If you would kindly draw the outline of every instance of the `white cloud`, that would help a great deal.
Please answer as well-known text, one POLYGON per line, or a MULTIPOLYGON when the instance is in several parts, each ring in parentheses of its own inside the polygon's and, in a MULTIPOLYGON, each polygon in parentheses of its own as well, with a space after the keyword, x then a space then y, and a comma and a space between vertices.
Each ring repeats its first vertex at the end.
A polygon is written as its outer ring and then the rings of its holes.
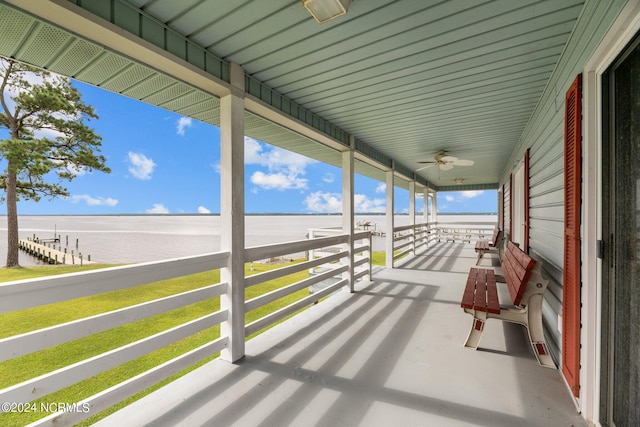
POLYGON ((329 183, 330 183, 334 182, 335 178, 333 174, 331 173, 326 173, 322 178, 323 181, 329 183))
POLYGON ((464 191, 460 192, 462 198, 474 198, 479 196, 483 194, 485 192, 482 190, 467 190, 469 191, 464 191))
POLYGON ((380 213, 386 211, 386 200, 377 198, 373 199, 369 199, 366 195, 360 194, 354 194, 354 209, 356 212, 369 213, 380 213))
POLYGON ((74 165, 70 164, 69 163, 66 167, 67 171, 75 175, 76 176, 82 176, 86 174, 86 170, 83 166, 78 167, 74 165))
POLYGON ((245 136, 244 140, 245 144, 245 151, 244 156, 245 160, 245 164, 263 164, 264 159, 262 151, 263 149, 261 144, 256 140, 252 138, 245 136))
POLYGON ((115 206, 120 202, 116 199, 112 198, 97 197, 93 197, 85 194, 78 195, 73 195, 71 198, 72 203, 78 203, 82 201, 86 202, 87 205, 92 206, 115 206))
POLYGON ((169 210, 162 204, 154 204, 152 208, 145 210, 145 213, 152 214, 164 214, 169 213, 169 210))
POLYGON ((375 190, 376 193, 382 193, 386 192, 386 183, 379 183, 375 190))
POLYGON ((71 163, 65 163, 61 161, 57 160, 52 160, 53 163, 57 164, 59 169, 63 169, 72 174, 75 176, 82 176, 86 174, 87 173, 87 169, 82 166, 77 166, 71 163))
POLYGON ((307 166, 311 164, 317 163, 317 161, 295 153, 278 148, 274 148, 267 153, 268 165, 270 169, 280 170, 283 169, 302 174, 304 173, 307 166))
POLYGON ((342 204, 341 195, 337 193, 329 193, 318 191, 308 195, 304 201, 307 211, 319 213, 334 213, 341 212, 342 208, 342 204))
POLYGON ((318 163, 317 161, 295 153, 276 147, 269 146, 267 150, 264 144, 250 137, 245 137, 245 164, 255 164, 268 167, 271 170, 277 170, 286 169, 298 172, 302 171, 310 164, 318 163))
POLYGON ((268 146, 252 138, 245 137, 245 164, 259 165, 267 168, 267 172, 261 171, 254 172, 250 179, 253 184, 264 189, 275 189, 280 190, 299 189, 303 189, 307 188, 308 180, 302 177, 306 172, 306 167, 311 164, 317 163, 317 161, 295 153, 275 147, 268 146))
MULTIPOLYGON (((305 206, 307 211, 321 213, 338 213, 342 211, 342 195, 339 193, 332 193, 317 191, 308 195, 304 201, 305 206)), ((385 199, 369 199, 365 194, 354 194, 354 211, 361 213, 376 213, 385 212, 385 199)))
POLYGON ((208 214, 212 212, 207 208, 203 206, 199 206, 197 209, 197 212, 200 214, 208 214))
POLYGON ((191 127, 192 123, 192 119, 187 117, 181 117, 177 122, 177 134, 181 135, 185 135, 185 130, 187 127, 191 127))
POLYGON ((280 191, 292 189, 306 189, 307 187, 308 180, 303 178, 299 178, 297 174, 293 173, 285 174, 280 172, 274 173, 264 173, 261 171, 257 171, 251 176, 250 181, 254 184, 265 189, 275 189, 280 191))
POLYGON ((147 180, 151 179, 151 175, 156 165, 153 160, 140 153, 128 152, 128 160, 130 163, 128 170, 134 177, 143 180, 147 180))
MULTIPOLYGON (((462 203, 467 199, 471 199, 479 196, 485 193, 483 190, 470 190, 466 191, 452 192, 443 194, 445 202, 453 202, 462 203)), ((443 206, 439 208, 445 208, 443 206)))

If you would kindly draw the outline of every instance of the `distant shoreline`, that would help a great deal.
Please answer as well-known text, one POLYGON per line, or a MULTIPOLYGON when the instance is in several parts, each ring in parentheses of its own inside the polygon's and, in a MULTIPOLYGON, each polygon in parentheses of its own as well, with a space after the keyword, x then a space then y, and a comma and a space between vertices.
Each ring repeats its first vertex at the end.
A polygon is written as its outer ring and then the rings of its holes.
MULTIPOLYGON (((69 214, 18 214, 19 217, 56 216, 64 217, 75 216, 110 216, 114 217, 125 216, 171 217, 188 216, 195 216, 202 217, 211 216, 215 217, 221 215, 218 213, 209 213, 205 214, 195 213, 168 213, 164 214, 160 213, 119 213, 81 214, 71 213, 69 214)), ((246 213, 245 216, 341 216, 341 213, 246 213)), ((497 216, 497 212, 484 213, 464 212, 454 212, 440 213, 439 211, 438 216, 460 216, 464 215, 469 216, 497 216)), ((385 216, 387 213, 355 213, 355 216, 385 216)), ((408 213, 395 213, 395 215, 402 216, 408 216, 408 213)), ((422 216, 424 212, 416 212, 416 216, 422 216)), ((6 214, 0 214, 0 217, 6 217, 6 214)))
MULTIPOLYGON (((70 249, 91 257, 91 261, 110 264, 158 261, 219 251, 222 228, 222 216, 213 214, 183 214, 69 215, 27 215, 19 217, 19 233, 21 238, 37 236, 56 236, 70 249)), ((245 218, 245 247, 269 245, 306 239, 310 229, 327 228, 342 228, 341 215, 283 214, 248 214, 245 218)), ((470 227, 493 228, 497 223, 497 215, 482 214, 450 215, 440 214, 437 219, 440 224, 454 223, 466 224, 470 227)), ((354 216, 356 222, 363 220, 371 221, 374 230, 384 230, 387 219, 385 215, 358 215, 354 216)), ((0 218, 0 242, 6 241, 8 232, 6 218, 0 218)), ((393 225, 400 227, 408 225, 410 216, 397 214, 393 225)), ((25 253, 21 253, 20 263, 24 266, 38 264, 25 253)), ((384 250, 383 239, 375 237, 373 241, 374 250, 384 250)), ((6 244, 0 244, 0 260, 6 256, 6 244)), ((416 223, 423 223, 423 217, 416 214, 416 223)))

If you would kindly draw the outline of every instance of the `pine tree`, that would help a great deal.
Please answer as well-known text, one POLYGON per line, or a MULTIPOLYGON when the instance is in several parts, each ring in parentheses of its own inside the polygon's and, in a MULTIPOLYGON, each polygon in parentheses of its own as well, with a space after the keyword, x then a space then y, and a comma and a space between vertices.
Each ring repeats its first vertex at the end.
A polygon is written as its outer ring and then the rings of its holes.
POLYGON ((82 171, 90 172, 94 170, 110 173, 105 157, 100 155, 101 139, 85 122, 98 118, 92 107, 84 103, 78 90, 71 85, 69 79, 8 59, 0 59, 0 128, 8 128, 10 138, 0 140, 0 163, 4 169, 0 171, 0 187, 6 192, 0 199, 7 203, 8 241, 6 267, 19 267, 18 257, 19 247, 17 202, 21 200, 39 201, 43 197, 50 199, 69 196, 68 190, 63 186, 63 182, 72 180, 82 171))

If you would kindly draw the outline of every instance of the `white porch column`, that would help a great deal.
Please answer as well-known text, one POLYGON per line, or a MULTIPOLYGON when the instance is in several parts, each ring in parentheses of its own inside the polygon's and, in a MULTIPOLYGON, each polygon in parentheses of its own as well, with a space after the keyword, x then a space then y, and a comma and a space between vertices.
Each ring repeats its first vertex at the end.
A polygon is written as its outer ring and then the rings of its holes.
POLYGON ((228 346, 221 353, 221 359, 234 362, 244 357, 245 349, 244 341, 245 337, 244 282, 244 238, 245 234, 244 201, 244 70, 236 64, 231 63, 231 83, 234 87, 232 93, 220 98, 220 146, 221 200, 220 215, 221 226, 220 249, 231 253, 226 267, 221 269, 220 281, 229 285, 227 293, 221 296, 221 308, 229 311, 229 319, 221 324, 221 336, 227 336, 229 340, 228 346))
POLYGON ((426 225, 423 226, 423 233, 422 237, 424 238, 422 245, 429 246, 430 240, 429 241, 430 234, 429 227, 428 204, 429 198, 428 187, 424 187, 422 195, 423 203, 423 218, 422 222, 426 225))
POLYGON ((431 224, 432 222, 434 228, 432 229, 435 231, 438 242, 440 238, 440 230, 438 226, 437 225, 437 192, 433 192, 431 196, 432 201, 431 216, 431 224))
POLYGON ((432 210, 431 219, 433 223, 437 223, 437 192, 434 192, 432 196, 432 210))
POLYGON ((415 202, 416 190, 415 192, 416 185, 415 181, 409 181, 409 222, 412 227, 412 254, 415 255, 416 251, 416 231, 415 202))
POLYGON ((350 269, 342 276, 347 278, 349 290, 352 294, 354 291, 354 160, 355 138, 352 134, 350 137, 350 149, 342 153, 342 225, 343 233, 348 235, 348 240, 346 247, 348 255, 344 263, 348 265, 350 269))
POLYGON ((429 223, 428 210, 428 197, 429 199, 428 187, 424 187, 422 196, 423 200, 423 222, 427 224, 429 223))
POLYGON ((393 251, 394 243, 394 172, 393 169, 386 172, 386 236, 385 243, 386 261, 386 268, 394 268, 394 249, 393 251))

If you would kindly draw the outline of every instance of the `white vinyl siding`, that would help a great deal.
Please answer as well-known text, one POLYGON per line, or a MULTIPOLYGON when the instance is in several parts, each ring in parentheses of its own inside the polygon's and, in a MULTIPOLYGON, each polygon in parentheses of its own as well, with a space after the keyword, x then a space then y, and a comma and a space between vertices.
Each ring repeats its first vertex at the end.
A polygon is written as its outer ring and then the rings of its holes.
POLYGON ((530 147, 530 255, 543 261, 543 270, 550 280, 543 308, 544 322, 549 345, 556 359, 560 361, 561 347, 561 335, 558 321, 562 314, 562 286, 564 202, 563 142, 564 126, 564 96, 576 75, 582 72, 585 64, 608 30, 610 26, 626 3, 621 0, 606 2, 595 0, 588 0, 585 4, 585 8, 576 25, 575 33, 569 41, 557 66, 527 126, 502 175, 500 184, 505 184, 505 227, 508 231, 508 212, 509 200, 512 196, 509 186, 509 175, 515 172, 514 167, 522 158, 526 149, 530 147))

